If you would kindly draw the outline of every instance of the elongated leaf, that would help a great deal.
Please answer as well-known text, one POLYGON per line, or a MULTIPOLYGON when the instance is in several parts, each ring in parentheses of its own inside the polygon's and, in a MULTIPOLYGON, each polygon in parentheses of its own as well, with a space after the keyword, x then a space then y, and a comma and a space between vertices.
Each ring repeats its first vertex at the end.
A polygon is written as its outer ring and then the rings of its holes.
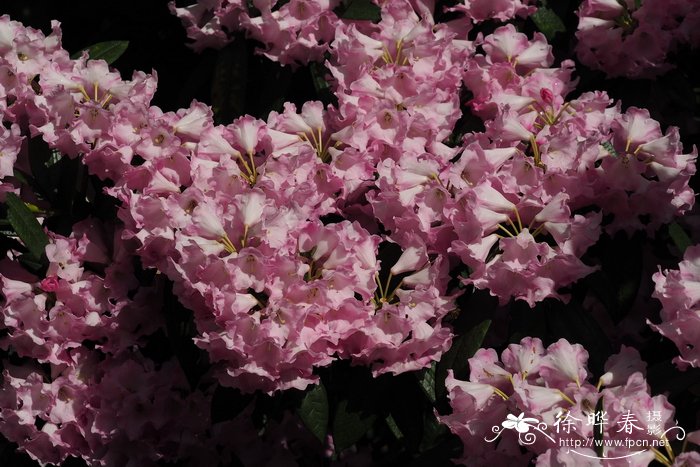
POLYGON ((316 62, 309 63, 309 70, 311 77, 317 96, 325 105, 332 104, 337 105, 337 96, 332 91, 328 81, 327 82, 326 77, 329 73, 328 69, 323 65, 316 62))
POLYGON ((306 426, 321 442, 325 442, 325 438, 327 433, 329 417, 329 404, 326 390, 323 384, 320 383, 308 392, 305 396, 298 411, 300 417, 306 426))
POLYGON ((310 70, 313 81, 314 88, 319 95, 324 92, 328 92, 330 88, 328 81, 326 81, 325 76, 327 69, 322 65, 316 62, 312 62, 309 66, 310 66, 310 70))
POLYGON ((60 151, 56 150, 52 150, 51 153, 49 160, 46 161, 45 164, 46 167, 51 167, 57 163, 62 159, 62 155, 60 151))
POLYGON ((114 63, 127 49, 130 41, 106 41, 104 42, 96 43, 72 55, 72 58, 76 58, 80 57, 83 51, 88 51, 89 59, 96 60, 103 60, 110 64, 114 63))
POLYGON ((58 182, 60 173, 55 167, 48 164, 51 159, 52 152, 46 143, 40 138, 31 138, 28 142, 29 165, 31 169, 27 184, 32 187, 37 195, 43 199, 49 201, 53 207, 56 202, 56 194, 55 189, 58 182))
POLYGON ((433 411, 429 411, 424 413, 423 432, 423 437, 419 446, 419 452, 424 452, 436 446, 439 442, 441 437, 449 431, 446 426, 438 421, 433 411))
POLYGON ((25 203, 18 198, 14 193, 7 193, 6 198, 6 202, 8 209, 8 219, 10 223, 19 237, 35 259, 40 259, 44 253, 45 248, 49 241, 47 236, 35 216, 25 203))
POLYGON ((341 18, 349 20, 361 20, 378 21, 381 17, 381 12, 380 8, 369 0, 352 0, 346 9, 340 14, 341 18))
POLYGON ((475 326, 465 334, 454 340, 451 348, 443 356, 436 368, 436 394, 438 398, 442 398, 446 394, 444 383, 448 370, 452 369, 457 377, 467 377, 466 373, 468 366, 468 361, 480 347, 491 324, 491 320, 485 320, 475 326))
POLYGON ((680 225, 674 222, 675 223, 670 224, 668 228, 669 234, 672 240, 675 245, 680 251, 683 254, 688 247, 693 243, 687 234, 680 225))
POLYGON ((348 400, 341 400, 337 406, 333 422, 333 437, 336 450, 340 452, 356 443, 366 433, 376 420, 376 414, 364 413, 353 410, 349 406, 348 400))
POLYGON ((20 170, 16 168, 14 168, 13 172, 13 176, 21 183, 25 185, 29 185, 30 183, 28 178, 26 174, 20 170))
POLYGON ((540 32, 541 32, 545 35, 547 39, 551 41, 557 32, 565 32, 566 30, 565 26, 562 21, 553 10, 545 7, 540 7, 531 17, 540 32))
MULTIPOLYGON (((601 420, 601 423, 594 425, 594 431, 595 451, 597 456, 601 458, 604 456, 604 447, 603 443, 604 433, 604 425, 601 420)), ((595 412, 594 416, 596 420, 594 421, 598 422, 597 418, 605 413, 604 412, 603 397, 601 396, 598 400, 595 408, 595 412)))
POLYGON ((388 427, 397 440, 400 440, 404 438, 404 436, 397 424, 392 415, 390 413, 385 419, 385 421, 388 427))
POLYGON ((435 375, 437 364, 434 362, 430 367, 416 374, 420 386, 422 390, 425 394, 429 401, 434 404, 436 400, 435 385, 435 375))
POLYGON ((35 259, 33 255, 29 253, 21 255, 18 259, 20 264, 27 270, 31 272, 36 275, 40 275, 45 265, 40 259, 35 259))

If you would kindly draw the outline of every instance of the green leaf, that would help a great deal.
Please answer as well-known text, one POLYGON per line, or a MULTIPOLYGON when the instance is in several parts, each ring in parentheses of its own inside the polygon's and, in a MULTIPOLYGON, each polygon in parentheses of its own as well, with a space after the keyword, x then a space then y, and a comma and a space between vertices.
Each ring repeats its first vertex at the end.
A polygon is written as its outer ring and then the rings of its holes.
POLYGON ((540 7, 531 17, 540 32, 541 32, 545 35, 547 39, 551 41, 557 32, 565 32, 566 30, 565 26, 562 21, 553 10, 545 7, 540 7))
POLYGON ((27 180, 27 184, 32 187, 35 193, 40 197, 50 202, 52 206, 55 204, 55 187, 58 181, 56 175, 58 175, 57 171, 52 170, 48 163, 51 158, 51 150, 43 139, 39 138, 31 138, 28 142, 28 155, 30 170, 30 176, 27 180))
POLYGON ((423 427, 424 425, 423 437, 419 446, 419 452, 424 452, 436 446, 440 442, 440 438, 449 432, 446 426, 438 421, 433 411, 427 411, 424 415, 424 420, 423 427))
POLYGON ((376 420, 376 414, 358 412, 350 408, 348 400, 345 399, 339 402, 335 412, 332 429, 335 448, 339 452, 351 446, 363 437, 376 420))
POLYGON ((601 146, 612 156, 616 158, 620 157, 618 152, 616 151, 611 142, 607 141, 601 143, 601 146))
POLYGON ((329 417, 329 404, 326 390, 323 384, 320 383, 305 394, 298 412, 300 417, 308 429, 323 443, 327 433, 329 417))
POLYGON ((35 259, 32 254, 27 253, 22 255, 18 258, 21 265, 27 270, 31 272, 36 275, 41 275, 40 271, 44 268, 44 263, 40 260, 35 259))
POLYGON ((434 361, 430 368, 428 368, 420 372, 417 372, 416 375, 420 386, 423 391, 431 404, 435 404, 436 400, 435 385, 435 374, 437 365, 434 361))
POLYGON ((381 18, 381 12, 380 8, 369 0, 353 0, 342 13, 340 17, 347 20, 360 20, 379 21, 381 18))
POLYGON ((71 58, 75 59, 80 57, 84 51, 88 52, 89 59, 94 60, 103 60, 110 64, 114 62, 125 52, 129 45, 129 41, 106 41, 104 42, 96 43, 72 55, 71 58))
POLYGON ((437 365, 435 379, 438 386, 437 395, 440 399, 446 392, 444 382, 447 376, 448 370, 452 369, 457 377, 467 377, 468 359, 471 358, 480 347, 491 324, 491 320, 485 320, 475 326, 466 333, 454 340, 451 348, 445 353, 440 361, 437 365))
POLYGON ((385 419, 385 421, 388 427, 397 440, 400 440, 404 438, 404 436, 393 417, 390 413, 385 419))
MULTIPOLYGON (((601 459, 604 455, 604 447, 603 443, 604 433, 604 423, 600 423, 594 426, 594 442, 596 455, 601 459)), ((604 414, 603 396, 598 399, 595 409, 594 416, 597 422, 598 414, 604 414)))
POLYGON ((37 220, 35 216, 26 204, 22 201, 13 193, 7 193, 6 198, 6 204, 8 208, 8 220, 23 243, 28 249, 35 260, 42 258, 46 246, 49 242, 48 237, 37 220))
POLYGON ((328 92, 330 88, 329 83, 326 81, 325 76, 328 70, 321 64, 313 62, 309 64, 314 87, 317 93, 320 94, 324 92, 328 92))
POLYGON ((16 168, 14 168, 13 172, 13 176, 21 183, 25 185, 29 185, 30 183, 28 179, 26 174, 16 168))
POLYGON ((669 234, 672 240, 676 247, 680 250, 682 255, 685 251, 692 243, 691 239, 689 237, 679 224, 674 222, 675 223, 670 224, 668 228, 669 234))
POLYGON ((49 158, 45 163, 45 167, 49 168, 61 161, 62 157, 62 155, 60 151, 56 150, 52 150, 49 158))

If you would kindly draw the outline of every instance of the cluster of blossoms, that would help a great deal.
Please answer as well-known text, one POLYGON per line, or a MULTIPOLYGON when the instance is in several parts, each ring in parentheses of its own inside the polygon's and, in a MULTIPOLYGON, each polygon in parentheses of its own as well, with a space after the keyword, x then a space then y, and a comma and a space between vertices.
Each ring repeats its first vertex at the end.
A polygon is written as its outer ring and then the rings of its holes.
MULTIPOLYGON (((199 51, 208 48, 220 48, 234 40, 234 34, 241 31, 251 38, 262 44, 260 52, 270 59, 285 65, 305 64, 311 61, 321 61, 330 44, 342 28, 352 24, 363 30, 367 22, 342 19, 337 13, 351 7, 350 2, 338 0, 309 1, 303 0, 281 1, 199 0, 193 5, 177 8, 174 1, 169 4, 171 12, 182 21, 193 49, 199 51)), ((460 13, 459 23, 464 27, 491 19, 506 21, 515 17, 526 17, 535 11, 534 0, 463 0, 448 10, 460 13)), ((422 16, 431 17, 435 7, 435 0, 372 0, 382 8, 383 17, 387 9, 402 8, 404 3, 409 5, 422 16)))
POLYGON ((479 288, 487 288, 505 302, 512 296, 526 300, 531 305, 549 296, 560 297, 556 290, 590 273, 594 269, 580 262, 580 257, 599 237, 602 227, 608 232, 645 230, 650 233, 693 206, 694 195, 687 182, 695 172, 696 151, 685 155, 676 127, 663 134, 659 125, 644 109, 630 108, 623 113, 603 92, 586 93, 568 102, 565 97, 577 84, 572 80, 573 62, 565 61, 557 68, 551 68, 553 55, 543 36, 537 33, 532 41, 509 24, 498 29, 478 44, 483 53, 478 53, 467 63, 463 81, 474 96, 470 103, 473 111, 485 120, 485 133, 467 135, 461 157, 449 169, 450 184, 458 191, 450 214, 457 238, 451 247, 472 270, 469 281, 479 288))
MULTIPOLYGON (((330 44, 328 65, 338 105, 324 114, 316 150, 333 166, 346 187, 339 205, 345 215, 361 221, 370 231, 378 222, 392 240, 405 248, 418 239, 434 254, 457 254, 472 271, 467 282, 488 289, 505 303, 513 296, 533 304, 548 297, 566 298, 559 290, 595 270, 579 260, 599 237, 602 223, 607 232, 644 230, 651 232, 691 208, 695 199, 687 181, 695 172, 696 151, 684 155, 677 129, 671 128, 664 134, 646 110, 631 108, 624 112, 602 92, 588 93, 568 102, 565 97, 575 89, 572 61, 566 60, 554 69, 551 48, 540 33, 532 41, 509 24, 472 43, 465 38, 474 23, 488 18, 507 19, 532 13, 533 7, 521 2, 466 2, 452 8, 463 15, 448 23, 434 24, 429 3, 400 0, 383 3, 379 23, 338 21, 330 44), (472 92, 471 109, 485 121, 486 132, 466 135, 460 149, 443 145, 461 114, 459 92, 463 84, 472 92)), ((305 125, 294 131, 305 133, 305 125)))
POLYGON ((579 22, 576 36, 578 40, 576 47, 577 56, 584 64, 594 69, 601 70, 611 77, 650 78, 661 75, 673 67, 665 61, 668 56, 684 46, 696 48, 700 45, 700 33, 696 27, 700 18, 700 4, 691 0, 584 0, 578 10, 579 22))
POLYGON ((371 224, 380 224, 394 241, 406 249, 418 242, 427 246, 429 252, 446 255, 451 237, 451 227, 444 214, 450 195, 441 179, 457 151, 442 143, 450 134, 461 112, 459 103, 460 71, 470 52, 470 43, 466 41, 466 31, 455 30, 449 24, 434 24, 430 16, 419 17, 408 2, 395 1, 382 11, 382 21, 363 32, 355 24, 340 28, 331 46, 332 57, 328 65, 334 79, 334 90, 338 98, 338 108, 334 113, 337 131, 330 136, 337 142, 332 154, 334 166, 356 165, 352 179, 345 177, 347 190, 351 190, 342 207, 351 216, 371 219, 371 224))
POLYGON ((263 44, 261 51, 266 57, 284 64, 293 64, 319 60, 328 49, 328 44, 333 37, 339 19, 333 10, 340 4, 340 0, 330 0, 312 1, 302 0, 280 1, 208 0, 204 0, 190 6, 178 8, 173 1, 169 4, 171 12, 181 20, 186 29, 188 37, 193 41, 191 45, 197 52, 209 47, 220 48, 234 40, 234 33, 244 31, 247 36, 263 44))
POLYGON ((90 466, 153 465, 160 459, 186 459, 202 444, 208 425, 209 400, 202 394, 189 394, 189 386, 177 362, 171 361, 158 365, 137 353, 123 352, 119 356, 107 355, 82 347, 70 351, 70 363, 37 365, 24 361, 19 365, 6 364, 3 374, 3 384, 0 390, 1 432, 10 440, 16 443, 33 458, 42 462, 59 464, 69 456, 83 458, 90 466))
POLYGON ((477 23, 488 20, 492 20, 507 21, 516 17, 524 17, 528 16, 536 11, 535 1, 531 0, 464 0, 448 10, 462 13, 473 22, 477 23))
MULTIPOLYGON (((26 165, 26 156, 17 160, 18 147, 23 137, 41 135, 50 146, 71 157, 85 155, 85 162, 92 166, 92 171, 102 177, 116 177, 128 168, 134 153, 130 145, 135 138, 134 128, 141 128, 146 122, 137 120, 142 116, 138 110, 146 109, 156 89, 156 77, 135 71, 132 81, 123 81, 118 72, 110 71, 105 61, 88 61, 86 54, 76 60, 70 59, 68 52, 61 48, 61 37, 58 23, 54 21, 52 35, 46 36, 40 31, 25 27, 3 15, 0 19, 0 38, 7 38, 0 45, 0 67, 3 80, 0 89, 0 108, 3 112, 3 122, 10 124, 10 130, 3 128, 2 153, 11 161, 26 165)), ((12 171, 3 169, 4 181, 12 175, 12 171)))
POLYGON ((678 270, 660 271, 654 274, 653 279, 656 286, 653 296, 661 301, 663 307, 661 313, 661 323, 657 324, 649 323, 653 329, 674 342, 680 351, 680 355, 673 360, 679 368, 700 367, 700 309, 698 305, 700 298, 698 294, 700 283, 700 249, 697 245, 687 249, 678 270))
POLYGON ((655 460, 667 466, 697 465, 700 461, 699 453, 691 452, 675 455, 668 442, 677 437, 682 440, 686 435, 674 420, 674 408, 663 395, 651 396, 644 375, 646 365, 633 348, 623 347, 620 353, 610 357, 605 365, 605 372, 594 385, 588 381, 590 375, 587 369, 588 354, 582 346, 561 339, 545 349, 539 339, 526 337, 518 344, 511 344, 502 352, 500 360, 494 349, 480 349, 470 360, 470 381, 459 381, 450 373, 446 382, 453 414, 438 417, 464 442, 465 465, 491 465, 495 462, 508 462, 517 465, 559 466, 578 465, 594 466, 621 465, 645 466, 655 460), (630 446, 625 441, 632 438, 639 444, 630 446), (608 441, 597 447, 594 439, 608 441), (519 446, 528 447, 524 454, 519 446))
POLYGON ((150 158, 123 177, 112 191, 125 203, 121 214, 127 235, 140 241, 139 253, 148 266, 155 266, 176 282, 175 294, 193 311, 200 334, 196 344, 208 351, 212 362, 221 363, 221 382, 250 391, 257 389, 271 391, 293 387, 301 389, 318 380, 312 369, 330 364, 337 356, 374 364, 375 372, 401 372, 425 367, 449 347, 451 332, 440 325, 440 318, 451 309, 452 299, 445 296, 447 272, 441 259, 430 260, 424 246, 407 249, 390 269, 381 273, 377 253, 382 237, 371 234, 356 222, 321 223, 322 216, 335 213, 335 193, 344 191, 342 180, 325 161, 327 142, 321 115, 322 106, 308 102, 299 116, 290 105, 283 114, 272 114, 268 124, 246 116, 225 127, 212 125, 211 119, 199 121, 205 128, 189 148, 176 137, 179 127, 174 116, 172 126, 162 131, 170 136, 161 146, 164 154, 150 158))
MULTIPOLYGON (((37 32, 32 53, 22 63, 37 63, 31 74, 20 75, 19 81, 33 84, 6 97, 8 120, 26 125, 54 148, 71 157, 80 155, 92 173, 116 183, 110 192, 123 202, 124 238, 135 239, 140 245, 137 251, 146 265, 155 266, 176 282, 175 293, 193 310, 200 334, 195 343, 208 350, 212 361, 221 363, 220 381, 250 391, 257 389, 271 391, 292 387, 302 388, 317 380, 312 368, 327 365, 339 357, 373 365, 375 372, 401 372, 422 368, 438 358, 450 345, 451 331, 440 322, 453 307, 453 298, 446 296, 447 262, 417 242, 403 256, 380 271, 376 248, 384 239, 349 221, 324 226, 321 217, 338 211, 336 205, 356 177, 352 161, 328 165, 332 148, 322 105, 308 102, 299 116, 291 105, 281 114, 271 113, 268 124, 245 116, 227 127, 213 125, 211 109, 198 103, 172 114, 148 105, 155 89, 155 77, 136 72, 132 81, 124 81, 102 61, 69 60, 56 32, 47 39, 37 32)), ((20 36, 24 27, 4 17, 9 32, 20 36)))
POLYGON ((4 258, 0 264, 3 300, 0 307, 2 336, 0 346, 12 356, 4 365, 0 395, 0 431, 34 458, 43 462, 60 463, 68 456, 82 457, 92 465, 147 465, 159 459, 182 457, 190 445, 195 447, 206 430, 208 403, 203 394, 190 394, 188 383, 177 361, 171 360, 157 364, 142 354, 148 336, 162 326, 157 287, 140 284, 133 272, 133 254, 120 239, 121 233, 93 221, 85 221, 75 225, 71 237, 53 235, 45 250, 49 263, 43 278, 30 274, 13 258, 4 258))
POLYGON ((249 465, 296 465, 294 459, 303 450, 321 451, 321 446, 293 415, 287 414, 281 423, 268 422, 263 436, 251 421, 252 404, 234 419, 213 423, 210 416, 215 386, 210 374, 194 390, 176 358, 159 358, 149 342, 164 326, 158 282, 149 287, 136 280, 132 266, 133 252, 121 238, 121 233, 92 220, 76 224, 70 238, 53 235, 46 249, 49 265, 42 278, 30 274, 15 260, 6 257, 0 264, 3 298, 0 304, 0 347, 11 355, 4 361, 0 389, 0 433, 42 464, 50 463, 58 465, 70 457, 79 458, 91 466, 149 466, 164 461, 177 461, 201 467, 237 460, 249 465))
POLYGON ((540 34, 532 41, 509 25, 474 43, 465 40, 471 17, 436 25, 426 5, 400 0, 383 5, 381 22, 339 23, 334 32, 328 65, 339 104, 325 108, 318 102, 307 102, 300 111, 288 103, 282 113, 271 112, 266 123, 246 116, 227 126, 214 126, 210 108, 195 102, 188 109, 165 113, 149 104, 155 90, 155 77, 138 72, 127 82, 100 61, 71 60, 61 48, 58 27, 49 38, 4 18, 4 29, 32 45, 25 52, 20 41, 12 42, 6 65, 18 83, 5 96, 6 120, 23 125, 67 156, 81 156, 91 172, 116 184, 109 192, 122 202, 123 237, 139 241, 138 253, 147 266, 158 268, 176 283, 176 295, 195 312, 200 345, 221 368, 220 381, 246 390, 302 388, 318 379, 312 372, 339 357, 373 365, 376 373, 422 369, 449 348, 451 332, 441 321, 454 306, 447 290, 450 257, 457 254, 472 271, 467 281, 507 301, 513 296, 533 304, 548 297, 564 297, 558 290, 594 270, 579 258, 598 238, 603 214, 612 214, 607 230, 654 229, 692 206, 693 194, 687 183, 694 170, 695 153, 682 155, 677 129, 664 134, 643 109, 618 110, 603 93, 590 93, 568 103, 564 96, 574 88, 571 62, 553 69, 551 49, 540 34), (470 106, 485 120, 486 133, 467 135, 461 148, 444 145, 461 114, 459 96, 462 82, 475 94, 470 106), (381 242, 396 244, 405 252, 396 264, 381 264, 376 255, 381 242), (339 214, 349 220, 332 223, 323 216, 339 214))
POLYGON ((71 237, 65 238, 54 234, 46 250, 49 265, 44 278, 36 277, 25 271, 17 261, 5 257, 0 264, 0 277, 2 281, 3 301, 1 311, 3 319, 1 326, 9 332, 0 341, 3 348, 10 348, 19 355, 58 365, 71 362, 70 354, 73 349, 80 348, 86 340, 102 351, 110 354, 140 343, 143 337, 153 333, 160 324, 151 311, 158 302, 155 288, 141 287, 133 274, 133 255, 119 239, 120 231, 113 232, 111 237, 102 231, 102 227, 92 221, 84 221, 75 225, 71 237), (134 298, 127 298, 131 291, 134 298))
POLYGON ((0 127, 0 193, 8 190, 12 191, 12 186, 5 183, 4 178, 13 176, 15 163, 20 152, 23 139, 20 135, 19 127, 14 125, 9 128, 0 127))

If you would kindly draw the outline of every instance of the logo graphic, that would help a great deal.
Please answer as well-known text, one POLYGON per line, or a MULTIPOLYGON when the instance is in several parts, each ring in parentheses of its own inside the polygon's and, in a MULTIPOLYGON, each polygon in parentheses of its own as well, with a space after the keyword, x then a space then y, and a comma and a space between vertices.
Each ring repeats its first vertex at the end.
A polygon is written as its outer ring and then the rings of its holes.
POLYGON ((680 441, 685 440, 686 432, 682 427, 676 425, 663 431, 661 411, 649 411, 646 418, 646 424, 642 423, 630 410, 620 415, 614 424, 610 423, 607 411, 597 410, 586 415, 585 425, 593 428, 593 437, 581 434, 579 428, 584 425, 584 420, 575 417, 568 411, 559 411, 556 415, 556 420, 550 428, 546 422, 530 417, 526 417, 523 411, 517 416, 510 413, 500 425, 494 425, 490 430, 496 435, 491 438, 485 437, 485 441, 494 442, 505 432, 513 430, 517 433, 519 443, 524 446, 529 446, 541 439, 557 447, 567 447, 566 451, 586 458, 610 460, 629 458, 651 450, 656 455, 662 455, 658 448, 668 449, 670 444, 669 436, 675 435, 675 440, 680 441), (613 456, 606 455, 606 448, 620 448, 630 450, 628 454, 613 456), (576 449, 587 448, 594 450, 597 455, 591 455, 576 449), (604 430, 610 424, 610 430, 604 430))
POLYGON ((504 430, 510 430, 515 429, 518 433, 518 437, 520 444, 527 446, 535 443, 537 439, 537 433, 529 431, 531 428, 540 433, 552 442, 557 442, 543 430, 547 430, 547 424, 534 418, 524 418, 524 412, 517 417, 508 413, 506 420, 501 423, 501 426, 495 425, 492 428, 492 432, 496 434, 492 439, 484 438, 488 442, 493 442, 502 434, 504 430))

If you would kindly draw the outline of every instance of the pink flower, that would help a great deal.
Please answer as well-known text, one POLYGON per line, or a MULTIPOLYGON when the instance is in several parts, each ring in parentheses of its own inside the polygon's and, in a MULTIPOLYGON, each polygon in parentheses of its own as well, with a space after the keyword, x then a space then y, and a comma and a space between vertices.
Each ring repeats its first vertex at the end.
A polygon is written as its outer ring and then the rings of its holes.
POLYGON ((494 1, 482 0, 465 0, 451 9, 463 13, 474 22, 479 22, 491 19, 496 19, 502 21, 506 21, 515 17, 525 17, 533 13, 537 9, 531 5, 529 0, 498 0, 494 1))
POLYGON ((529 41, 526 34, 518 33, 512 23, 497 29, 484 39, 482 46, 486 54, 486 58, 492 63, 505 62, 509 63, 520 72, 526 72, 536 68, 545 68, 551 65, 553 61, 553 57, 551 49, 543 35, 539 33, 535 34, 533 41, 529 41))
POLYGON ((51 276, 44 278, 40 283, 40 288, 46 292, 55 292, 59 287, 59 281, 57 276, 51 276))
MULTIPOLYGON (((615 376, 604 380, 610 385, 604 389, 597 388, 587 381, 588 372, 586 367, 587 353, 580 345, 572 344, 563 339, 544 350, 538 339, 526 337, 519 344, 511 344, 503 354, 500 363, 493 349, 479 349, 469 361, 470 371, 469 381, 457 381, 450 372, 445 383, 448 390, 452 414, 437 417, 461 438, 467 453, 460 461, 464 465, 485 464, 483 459, 496 458, 519 460, 529 458, 519 453, 524 447, 532 457, 537 456, 536 465, 599 465, 598 460, 593 464, 587 463, 585 455, 589 451, 564 447, 564 442, 579 441, 581 446, 591 446, 594 434, 589 414, 593 414, 598 403, 602 401, 605 420, 601 425, 605 439, 624 439, 632 436, 619 429, 625 418, 634 420, 639 429, 634 434, 635 439, 644 439, 651 444, 665 430, 675 425, 673 418, 674 409, 663 396, 651 396, 642 372, 631 370, 636 364, 624 368, 622 362, 634 360, 627 349, 612 357, 605 365, 615 376), (530 444, 519 442, 516 431, 523 433, 543 421, 545 435, 536 436, 530 444), (657 414, 659 430, 657 436, 650 430, 649 413, 657 414), (499 441, 488 443, 483 440, 493 438, 494 432, 498 434, 499 441), (524 426, 526 420, 533 420, 528 428, 524 426), (572 424, 567 430, 564 423, 572 424)), ((606 448, 606 456, 626 456, 639 450, 622 445, 616 448, 606 448)), ((639 465, 647 465, 654 459, 653 452, 649 451, 640 456, 639 465)))
POLYGON ((579 41, 576 48, 579 59, 589 67, 602 70, 610 76, 625 76, 631 78, 652 78, 668 71, 672 66, 666 62, 666 57, 684 43, 693 42, 693 38, 679 29, 687 24, 683 19, 698 9, 692 7, 690 2, 683 0, 668 2, 657 0, 650 0, 642 3, 588 0, 582 3, 578 11, 579 25, 576 35, 579 41))
POLYGON ((686 250, 683 261, 679 264, 679 270, 660 271, 653 275, 653 279, 656 285, 653 296, 661 301, 663 308, 661 314, 662 321, 658 324, 648 323, 653 329, 674 342, 680 351, 680 355, 673 360, 681 370, 689 366, 696 367, 700 366, 700 319, 698 313, 700 298, 700 267, 698 266, 700 258, 700 247, 692 246, 686 250))
POLYGON ((200 0, 196 3, 184 8, 177 8, 174 1, 169 4, 170 11, 179 17, 186 29, 188 37, 193 40, 192 46, 197 52, 209 47, 220 48, 231 42, 233 31, 242 30, 266 46, 259 51, 273 60, 286 64, 306 63, 321 58, 333 37, 338 19, 332 10, 339 4, 337 0, 311 2, 304 0, 294 0, 288 3, 268 2, 258 2, 251 6, 238 0, 200 0))

